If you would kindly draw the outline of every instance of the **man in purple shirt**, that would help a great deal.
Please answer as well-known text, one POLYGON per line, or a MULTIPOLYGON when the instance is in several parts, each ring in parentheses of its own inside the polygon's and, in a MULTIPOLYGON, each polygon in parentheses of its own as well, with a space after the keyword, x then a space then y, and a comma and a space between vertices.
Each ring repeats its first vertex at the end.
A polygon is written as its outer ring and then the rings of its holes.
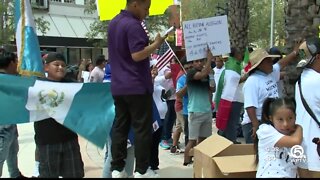
POLYGON ((152 136, 152 101, 153 85, 150 70, 149 57, 163 42, 165 38, 158 34, 152 44, 148 45, 149 40, 146 33, 141 25, 141 21, 149 14, 151 0, 127 0, 126 10, 122 10, 110 23, 108 29, 108 45, 110 65, 112 69, 111 84, 111 91, 114 99, 115 111, 115 119, 112 134, 112 141, 111 150, 112 156, 111 169, 113 178, 127 177, 124 170, 127 146, 128 133, 132 124, 135 136, 135 156, 136 160, 135 177, 156 177, 155 172, 149 169, 149 164, 152 136))

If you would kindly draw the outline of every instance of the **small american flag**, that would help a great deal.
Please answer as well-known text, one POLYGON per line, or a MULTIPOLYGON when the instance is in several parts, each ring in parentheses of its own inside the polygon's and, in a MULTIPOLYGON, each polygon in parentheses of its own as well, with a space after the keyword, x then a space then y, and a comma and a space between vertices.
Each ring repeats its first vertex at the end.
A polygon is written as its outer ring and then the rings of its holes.
POLYGON ((169 64, 174 55, 174 52, 173 51, 167 42, 166 40, 160 47, 158 52, 159 56, 157 59, 158 63, 157 61, 156 67, 158 68, 158 72, 159 71, 167 65, 169 64))

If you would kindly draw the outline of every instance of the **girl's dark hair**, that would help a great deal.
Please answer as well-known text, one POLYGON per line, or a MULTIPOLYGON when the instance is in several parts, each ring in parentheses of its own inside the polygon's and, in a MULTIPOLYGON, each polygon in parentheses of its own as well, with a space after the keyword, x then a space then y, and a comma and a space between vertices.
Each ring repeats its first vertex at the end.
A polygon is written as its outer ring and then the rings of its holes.
MULTIPOLYGON (((269 124, 273 126, 273 124, 269 118, 271 116, 281 107, 283 106, 289 109, 295 114, 296 107, 296 103, 294 99, 292 98, 284 97, 286 98, 267 98, 264 102, 262 108, 261 124, 269 124)), ((254 148, 256 153, 256 157, 255 161, 257 165, 259 161, 258 152, 258 142, 259 140, 257 136, 256 136, 254 140, 254 148)))
POLYGON ((88 71, 89 71, 89 66, 93 64, 91 63, 87 63, 89 64, 86 64, 85 70, 88 71))

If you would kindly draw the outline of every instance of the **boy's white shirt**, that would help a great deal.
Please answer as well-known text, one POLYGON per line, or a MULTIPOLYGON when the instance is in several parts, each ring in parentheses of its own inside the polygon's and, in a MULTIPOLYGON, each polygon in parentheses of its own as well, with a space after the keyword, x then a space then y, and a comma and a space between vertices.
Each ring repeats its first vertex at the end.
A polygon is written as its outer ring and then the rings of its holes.
POLYGON ((159 71, 157 76, 155 77, 154 82, 154 87, 153 98, 158 109, 160 116, 161 119, 164 119, 167 111, 167 104, 161 100, 161 93, 162 89, 166 89, 162 86, 166 80, 164 76, 164 69, 167 67, 165 67, 160 71, 159 71))
POLYGON ((158 74, 155 78, 154 82, 155 84, 159 84, 167 91, 171 89, 173 89, 174 91, 171 92, 173 93, 169 98, 169 100, 174 100, 176 95, 175 92, 175 91, 174 87, 172 78, 166 79, 165 78, 165 74, 166 72, 170 72, 172 70, 169 67, 165 66, 165 67, 161 69, 158 73, 158 74))
MULTIPOLYGON (((267 97, 273 98, 278 97, 278 90, 277 83, 280 79, 280 66, 277 62, 273 67, 273 71, 272 73, 267 75, 263 75, 255 73, 251 74, 245 82, 243 86, 244 102, 244 108, 251 107, 256 107, 256 115, 258 120, 261 120, 262 108, 263 103, 267 97)), ((250 123, 251 121, 248 115, 246 109, 244 115, 242 123, 242 125, 250 123)))
POLYGON ((90 78, 90 72, 88 71, 82 71, 82 76, 81 76, 83 79, 83 83, 87 83, 90 82, 89 76, 90 78))
MULTIPOLYGON (((308 113, 305 109, 302 103, 298 86, 296 82, 295 91, 295 98, 297 106, 296 107, 296 123, 302 126, 303 130, 303 137, 302 146, 307 159, 307 161, 299 164, 299 167, 313 171, 317 171, 320 172, 320 158, 316 151, 317 145, 312 142, 313 137, 320 137, 320 128, 308 113)), ((308 68, 302 71, 301 78, 301 83, 302 93, 308 105, 316 116, 319 121, 320 118, 320 90, 319 92, 320 84, 320 73, 308 68)))
POLYGON ((271 125, 266 124, 262 124, 257 131, 257 136, 259 140, 258 144, 258 148, 259 160, 257 171, 256 178, 296 178, 297 172, 297 163, 293 161, 292 157, 289 154, 291 148, 279 148, 274 146, 284 135, 279 132, 271 125))
POLYGON ((104 71, 104 70, 96 66, 92 71, 91 70, 90 76, 89 78, 90 82, 103 82, 105 72, 104 71), (90 80, 93 78, 93 81, 90 80))

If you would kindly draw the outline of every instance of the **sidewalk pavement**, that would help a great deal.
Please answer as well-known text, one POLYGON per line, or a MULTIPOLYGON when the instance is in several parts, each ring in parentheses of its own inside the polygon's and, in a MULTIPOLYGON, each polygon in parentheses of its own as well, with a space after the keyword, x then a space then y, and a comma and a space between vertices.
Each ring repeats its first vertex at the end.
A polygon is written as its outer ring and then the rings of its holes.
MULTIPOLYGON (((19 138, 19 147, 18 162, 20 171, 26 176, 30 178, 33 174, 35 159, 35 149, 34 134, 33 123, 28 123, 24 124, 18 124, 19 138)), ((192 166, 183 166, 183 154, 177 155, 171 155, 169 150, 164 150, 160 148, 159 150, 160 164, 158 174, 159 172, 160 177, 165 178, 171 177, 174 178, 193 178, 193 170, 192 166)), ((79 142, 81 150, 82 157, 84 164, 85 174, 85 178, 102 178, 102 173, 105 151, 104 149, 100 149, 83 138, 79 136, 79 142)), ((2 178, 8 178, 9 176, 6 163, 4 165, 2 178)))
MULTIPOLYGON (((35 159, 35 149, 34 134, 33 123, 28 123, 24 124, 18 124, 19 138, 19 144, 20 148, 18 156, 19 165, 20 171, 26 176, 30 178, 33 174, 35 159)), ((171 155, 169 150, 164 150, 159 147, 159 156, 160 162, 158 174, 159 174, 161 178, 193 178, 193 166, 183 166, 183 154, 175 155, 171 155)), ((105 151, 104 149, 100 149, 83 138, 79 136, 79 141, 83 162, 84 162, 85 178, 102 178, 102 173, 105 151)), ((3 178, 9 178, 6 162, 3 169, 3 178)), ((218 132, 215 126, 215 122, 213 119, 213 134, 218 132)), ((238 138, 238 140, 244 143, 244 138, 238 138)), ((182 135, 179 142, 184 142, 182 135)))

